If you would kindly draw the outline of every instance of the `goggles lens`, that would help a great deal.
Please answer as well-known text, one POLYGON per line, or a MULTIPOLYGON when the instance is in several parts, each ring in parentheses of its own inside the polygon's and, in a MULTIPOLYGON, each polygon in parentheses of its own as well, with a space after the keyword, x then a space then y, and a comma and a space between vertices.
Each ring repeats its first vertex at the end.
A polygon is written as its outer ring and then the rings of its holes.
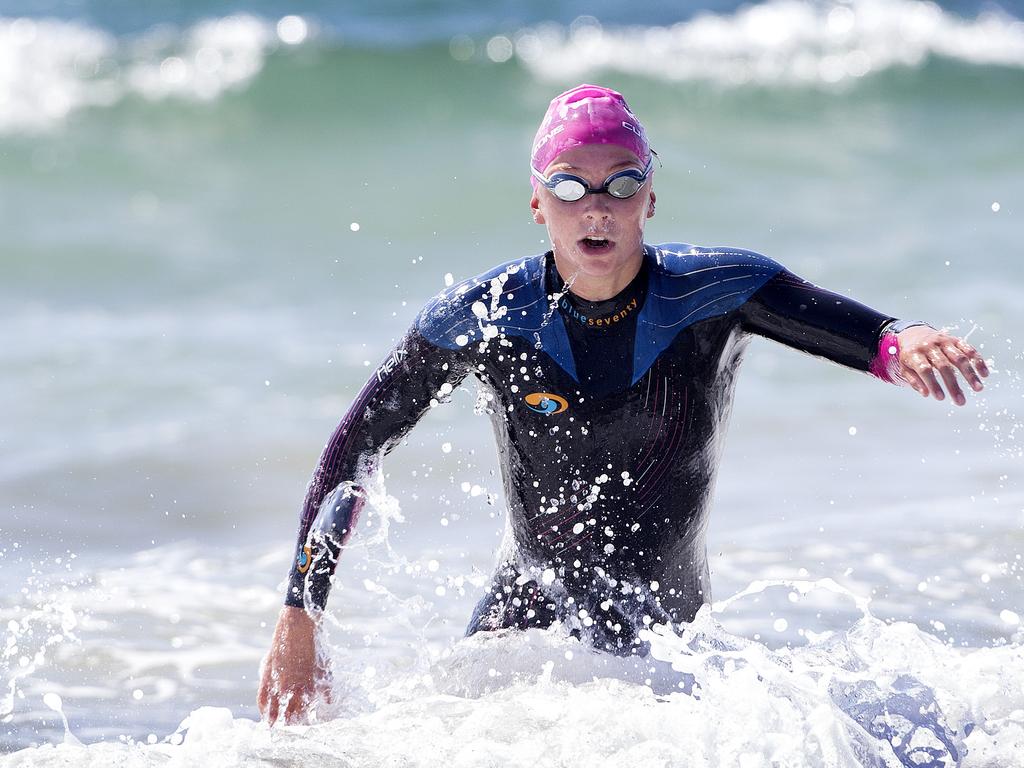
POLYGON ((584 197, 588 189, 584 180, 574 177, 561 176, 560 178, 552 179, 554 186, 550 188, 554 195, 563 201, 569 202, 576 201, 584 197))
POLYGON ((606 179, 602 187, 593 190, 586 180, 575 175, 564 173, 553 174, 549 179, 533 169, 534 177, 559 199, 565 202, 573 202, 581 199, 587 194, 606 193, 618 199, 627 199, 635 195, 645 183, 652 167, 652 163, 650 159, 643 170, 629 169, 615 173, 606 179))
POLYGON ((605 184, 608 194, 616 198, 625 199, 631 197, 637 193, 643 183, 643 180, 633 175, 621 175, 612 178, 605 184))

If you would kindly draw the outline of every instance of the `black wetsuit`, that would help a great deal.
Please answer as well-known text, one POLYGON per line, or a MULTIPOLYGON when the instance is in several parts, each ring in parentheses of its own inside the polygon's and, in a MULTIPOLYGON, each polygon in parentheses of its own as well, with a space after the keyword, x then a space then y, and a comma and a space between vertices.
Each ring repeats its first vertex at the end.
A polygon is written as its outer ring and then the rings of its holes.
POLYGON ((364 496, 360 483, 421 417, 472 372, 486 392, 501 463, 510 524, 494 580, 475 611, 468 631, 549 625, 557 619, 598 646, 622 653, 641 648, 635 632, 647 622, 688 621, 710 596, 705 538, 715 478, 742 354, 752 333, 860 370, 876 372, 882 330, 893 318, 801 280, 767 257, 748 251, 669 244, 646 247, 641 272, 621 294, 605 302, 586 302, 567 293, 548 253, 508 263, 444 291, 429 303, 362 390, 328 443, 308 489, 286 603, 298 606, 323 607, 340 547, 351 533, 364 496))

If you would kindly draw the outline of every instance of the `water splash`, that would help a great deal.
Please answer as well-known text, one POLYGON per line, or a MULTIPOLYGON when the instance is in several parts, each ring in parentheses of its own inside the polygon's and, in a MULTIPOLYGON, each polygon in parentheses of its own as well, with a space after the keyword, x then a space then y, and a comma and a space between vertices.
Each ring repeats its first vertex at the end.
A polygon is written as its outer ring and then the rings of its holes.
POLYGON ((43 703, 52 710, 58 713, 61 718, 65 730, 63 744, 68 745, 82 747, 82 744, 71 732, 68 720, 63 708, 63 702, 61 696, 50 691, 43 696, 43 703))

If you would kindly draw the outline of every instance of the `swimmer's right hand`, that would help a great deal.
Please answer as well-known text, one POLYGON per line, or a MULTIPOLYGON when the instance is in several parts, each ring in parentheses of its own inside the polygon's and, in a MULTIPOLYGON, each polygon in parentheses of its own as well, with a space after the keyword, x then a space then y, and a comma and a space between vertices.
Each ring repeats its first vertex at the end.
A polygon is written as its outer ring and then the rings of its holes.
POLYGON ((317 624, 311 616, 300 608, 285 606, 279 615, 270 649, 263 662, 257 702, 262 718, 272 725, 280 718, 287 724, 304 720, 317 689, 324 681, 325 675, 322 665, 318 661, 316 647, 317 624))

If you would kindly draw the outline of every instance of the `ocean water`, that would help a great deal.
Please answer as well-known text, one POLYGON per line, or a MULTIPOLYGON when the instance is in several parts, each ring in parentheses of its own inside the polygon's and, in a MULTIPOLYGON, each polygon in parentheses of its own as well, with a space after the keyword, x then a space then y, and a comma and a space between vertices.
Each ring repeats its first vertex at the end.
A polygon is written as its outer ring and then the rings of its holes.
POLYGON ((361 765, 898 766, 894 751, 854 722, 837 692, 872 685, 892 699, 907 676, 930 689, 966 766, 1024 766, 1022 339, 1020 219, 1024 182, 1024 7, 1016 3, 768 0, 755 5, 393 2, 370 4, 27 2, 0 1, 0 756, 0 765, 361 765), (681 634, 651 627, 652 658, 632 663, 589 652, 560 630, 461 639, 466 622, 493 564, 505 517, 493 442, 469 382, 422 423, 388 460, 363 530, 341 564, 326 623, 336 692, 311 725, 270 729, 256 722, 255 683, 280 603, 304 487, 325 439, 370 371, 448 274, 458 279, 546 247, 546 233, 529 219, 528 146, 548 99, 579 81, 600 81, 624 91, 662 158, 648 240, 737 245, 765 252, 802 276, 893 314, 953 328, 981 349, 995 373, 962 410, 757 340, 751 347, 737 394, 709 538, 715 603, 681 634))

